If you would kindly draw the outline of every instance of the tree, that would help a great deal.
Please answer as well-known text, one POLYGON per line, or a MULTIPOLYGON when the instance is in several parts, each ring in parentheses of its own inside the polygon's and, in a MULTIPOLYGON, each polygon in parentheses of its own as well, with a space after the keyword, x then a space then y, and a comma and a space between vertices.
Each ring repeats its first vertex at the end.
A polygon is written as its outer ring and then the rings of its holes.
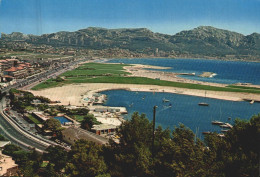
POLYGON ((155 170, 156 176, 202 176, 206 174, 204 170, 204 147, 203 143, 199 140, 195 142, 195 137, 194 133, 183 125, 178 126, 180 127, 176 127, 172 133, 172 137, 169 139, 163 139, 161 145, 161 149, 156 155, 155 170))
POLYGON ((205 141, 210 150, 209 152, 211 156, 211 161, 214 172, 219 175, 226 176, 258 176, 259 171, 260 145, 260 114, 252 117, 249 121, 239 120, 237 119, 232 129, 226 133, 225 137, 221 138, 216 136, 215 134, 207 136, 205 139, 205 141))
POLYGON ((49 119, 44 122, 43 130, 44 128, 44 130, 48 130, 52 131, 53 135, 53 137, 58 138, 60 139, 62 135, 61 131, 65 128, 61 127, 61 124, 59 120, 52 118, 49 119))
POLYGON ((46 130, 50 130, 54 132, 58 130, 61 126, 61 122, 60 124, 59 120, 52 118, 49 119, 44 122, 44 127, 42 127, 46 130))
POLYGON ((67 163, 66 168, 66 174, 69 176, 79 177, 84 176, 94 176, 103 175, 108 176, 110 175, 105 172, 107 171, 107 167, 101 154, 102 150, 101 146, 97 145, 96 146, 93 142, 89 142, 85 140, 79 140, 73 145, 71 150, 69 154, 70 163, 67 163))
POLYGON ((86 115, 81 123, 81 128, 85 129, 89 131, 90 131, 93 126, 93 125, 97 125, 101 124, 94 116, 93 114, 87 114, 87 117, 86 115))
POLYGON ((48 160, 49 162, 53 164, 53 168, 54 168, 56 172, 60 172, 64 167, 65 169, 66 164, 68 160, 67 156, 67 152, 62 147, 58 146, 50 146, 45 150, 49 153, 45 153, 44 155, 44 159, 48 160))
POLYGON ((146 118, 144 114, 139 115, 136 111, 132 116, 131 121, 125 121, 119 128, 117 133, 120 138, 120 144, 112 143, 111 145, 106 151, 105 155, 107 163, 109 164, 110 170, 111 175, 120 176, 147 176, 151 175, 151 170, 153 162, 152 159, 151 147, 152 143, 152 123, 146 118), (108 155, 112 153, 114 155, 108 155))

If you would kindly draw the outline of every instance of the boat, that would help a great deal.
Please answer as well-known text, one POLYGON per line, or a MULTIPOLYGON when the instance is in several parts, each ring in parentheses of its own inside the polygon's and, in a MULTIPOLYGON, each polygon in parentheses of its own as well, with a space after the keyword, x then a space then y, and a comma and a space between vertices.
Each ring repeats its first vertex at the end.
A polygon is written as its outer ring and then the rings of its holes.
POLYGON ((204 102, 202 102, 197 104, 200 106, 209 106, 209 104, 204 102))
POLYGON ((210 122, 214 125, 223 125, 224 123, 225 122, 215 121, 210 122))
POLYGON ((225 124, 221 125, 220 126, 220 127, 225 128, 231 128, 231 127, 225 124))
POLYGON ((172 106, 171 102, 168 107, 172 107, 172 106))
POLYGON ((222 129, 221 132, 225 132, 224 133, 230 130, 225 129, 222 129))
POLYGON ((222 133, 220 133, 216 136, 218 136, 222 138, 226 136, 222 133))
POLYGON ((230 124, 228 123, 224 123, 218 126, 221 126, 219 127, 225 128, 229 128, 230 129, 234 127, 230 124))
MULTIPOLYGON (((209 106, 209 104, 204 102, 201 102, 197 104, 200 106, 209 106)), ((205 92, 205 99, 206 97, 206 90, 205 92)))
POLYGON ((164 98, 163 101, 164 102, 168 102, 171 101, 164 98))
POLYGON ((206 135, 207 134, 211 134, 211 132, 207 131, 206 132, 202 132, 202 134, 206 135))
POLYGON ((132 107, 134 103, 132 103, 128 106, 131 107, 132 107))

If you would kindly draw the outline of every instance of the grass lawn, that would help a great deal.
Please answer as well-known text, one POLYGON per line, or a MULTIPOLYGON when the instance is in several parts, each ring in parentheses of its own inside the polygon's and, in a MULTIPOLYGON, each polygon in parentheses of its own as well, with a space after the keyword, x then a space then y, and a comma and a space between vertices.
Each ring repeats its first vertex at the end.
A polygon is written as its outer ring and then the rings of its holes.
POLYGON ((120 64, 111 64, 91 63, 87 63, 72 71, 69 71, 61 75, 66 77, 65 81, 61 82, 57 82, 53 80, 49 80, 34 87, 33 90, 37 90, 47 88, 61 86, 65 84, 80 83, 107 83, 130 84, 140 84, 149 85, 168 86, 173 87, 193 89, 206 90, 218 91, 237 92, 255 93, 260 94, 260 89, 256 88, 235 86, 220 87, 203 85, 197 84, 185 83, 166 81, 153 79, 149 78, 139 77, 123 77, 124 74, 130 74, 124 71, 123 72, 123 67, 128 65, 120 64), (110 75, 104 76, 109 73, 110 75))
POLYGON ((33 116, 30 114, 29 113, 28 117, 30 120, 36 124, 42 124, 42 122, 41 122, 33 116))
POLYGON ((79 122, 83 121, 83 120, 85 116, 81 115, 73 115, 74 119, 79 122))
POLYGON ((35 108, 31 106, 27 106, 25 109, 28 111, 34 110, 35 108))
POLYGON ((93 63, 87 63, 85 64, 80 66, 74 70, 65 72, 60 76, 73 77, 78 77, 83 76, 87 77, 92 76, 102 76, 106 75, 111 76, 118 76, 127 74, 131 74, 126 72, 125 72, 123 68, 124 66, 128 66, 130 65, 118 64, 111 64, 93 63))

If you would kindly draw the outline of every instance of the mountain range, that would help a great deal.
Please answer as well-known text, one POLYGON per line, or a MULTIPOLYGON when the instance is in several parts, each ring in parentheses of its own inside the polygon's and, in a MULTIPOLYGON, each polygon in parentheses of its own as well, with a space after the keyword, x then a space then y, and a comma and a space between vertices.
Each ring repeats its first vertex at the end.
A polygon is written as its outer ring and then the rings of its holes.
POLYGON ((239 33, 207 26, 201 26, 190 30, 182 31, 174 35, 155 33, 145 28, 112 29, 91 27, 73 32, 68 32, 64 31, 48 34, 44 34, 39 36, 35 35, 28 35, 18 32, 14 32, 10 34, 1 33, 1 41, 24 41, 28 43, 42 45, 40 44, 50 45, 56 47, 74 47, 79 48, 94 49, 96 50, 113 48, 126 49, 137 52, 153 51, 157 52, 160 51, 177 54, 181 54, 205 56, 225 57, 230 55, 241 56, 247 56, 260 57, 260 34, 256 33, 253 33, 249 35, 244 35, 239 33))

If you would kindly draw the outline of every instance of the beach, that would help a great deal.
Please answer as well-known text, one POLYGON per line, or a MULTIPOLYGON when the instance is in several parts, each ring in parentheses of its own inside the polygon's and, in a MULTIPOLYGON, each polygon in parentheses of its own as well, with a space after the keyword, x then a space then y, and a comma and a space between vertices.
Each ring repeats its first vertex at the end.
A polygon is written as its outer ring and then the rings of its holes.
MULTIPOLYGON (((85 83, 83 84, 76 84, 64 85, 64 86, 35 91, 34 90, 30 90, 34 95, 47 97, 53 101, 60 101, 59 105, 65 105, 82 106, 86 106, 87 102, 83 98, 90 97, 95 93, 107 90, 120 89, 124 89, 132 91, 158 92, 163 92, 188 95, 196 96, 205 97, 205 91, 201 90, 181 88, 170 87, 151 85, 122 84, 100 83, 85 83)), ((229 92, 213 91, 206 91, 206 97, 210 98, 226 100, 232 101, 255 100, 260 100, 260 94, 244 93, 229 92)))

